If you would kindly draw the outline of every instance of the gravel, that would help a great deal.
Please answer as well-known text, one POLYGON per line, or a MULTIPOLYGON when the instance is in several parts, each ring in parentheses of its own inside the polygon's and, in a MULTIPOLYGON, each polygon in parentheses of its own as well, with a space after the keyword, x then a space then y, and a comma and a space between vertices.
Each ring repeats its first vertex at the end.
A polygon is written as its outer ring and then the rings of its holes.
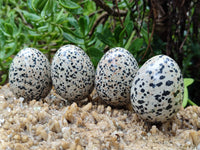
POLYGON ((95 91, 91 95, 92 99, 86 99, 78 104, 74 103, 69 103, 61 98, 52 91, 46 98, 39 101, 34 100, 26 101, 21 98, 17 99, 12 93, 9 88, 9 84, 1 87, 0 88, 0 149, 13 150, 11 149, 20 150, 32 149, 43 150, 41 149, 56 150, 68 149, 75 150, 95 150, 93 149, 100 150, 128 150, 135 149, 133 150, 160 149, 164 150, 175 149, 193 149, 200 150, 200 107, 194 106, 184 109, 182 108, 172 120, 168 122, 160 124, 156 124, 148 123, 139 118, 132 110, 126 109, 112 108, 108 105, 104 105, 96 96, 95 91))

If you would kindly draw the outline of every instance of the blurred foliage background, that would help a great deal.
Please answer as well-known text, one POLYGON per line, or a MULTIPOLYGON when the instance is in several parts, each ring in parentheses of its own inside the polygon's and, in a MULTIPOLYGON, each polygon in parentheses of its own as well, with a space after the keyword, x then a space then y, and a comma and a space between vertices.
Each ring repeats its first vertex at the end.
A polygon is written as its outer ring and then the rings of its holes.
POLYGON ((111 0, 0 0, 0 84, 2 85, 6 83, 8 79, 8 70, 13 58, 18 51, 26 47, 33 47, 42 51, 50 60, 55 52, 63 45, 71 43, 81 47, 90 57, 95 67, 102 56, 106 51, 113 47, 122 47, 128 49, 134 56, 137 60, 140 66, 148 59, 153 56, 159 54, 165 54, 175 59, 181 68, 184 78, 191 78, 195 81, 188 89, 190 99, 200 105, 200 97, 199 93, 200 85, 200 0, 111 0))

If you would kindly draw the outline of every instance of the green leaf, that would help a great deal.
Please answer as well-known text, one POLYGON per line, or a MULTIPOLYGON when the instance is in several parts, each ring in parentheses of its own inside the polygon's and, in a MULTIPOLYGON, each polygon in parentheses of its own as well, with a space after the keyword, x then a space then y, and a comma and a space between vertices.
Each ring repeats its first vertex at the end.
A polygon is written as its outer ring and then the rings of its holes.
POLYGON ((120 46, 123 46, 124 48, 124 44, 123 41, 124 43, 125 33, 126 35, 126 32, 129 37, 133 30, 133 23, 132 22, 128 22, 128 23, 125 27, 121 32, 119 35, 119 40, 120 46))
POLYGON ((70 0, 59 0, 59 3, 64 7, 68 9, 76 9, 80 7, 81 6, 76 3, 70 0))
POLYGON ((18 27, 17 28, 15 24, 14 28, 15 32, 14 33, 14 38, 16 39, 22 31, 23 23, 22 24, 21 19, 18 23, 18 27))
POLYGON ((32 8, 36 11, 41 12, 45 6, 48 0, 32 0, 32 4, 31 2, 32 6, 32 8))
POLYGON ((5 67, 6 65, 8 69, 13 60, 14 59, 10 57, 8 58, 7 57, 5 64, 4 62, 5 67))
POLYGON ((70 42, 74 43, 75 44, 80 45, 78 44, 83 45, 84 44, 84 40, 82 39, 80 39, 76 37, 72 36, 72 35, 65 32, 63 32, 63 34, 64 38, 70 42))
POLYGON ((80 8, 74 9, 67 9, 67 11, 74 15, 82 15, 83 13, 83 8, 81 6, 80 8))
POLYGON ((0 9, 2 9, 3 5, 3 1, 4 0, 0 1, 0 9))
POLYGON ((89 47, 95 44, 97 40, 96 36, 92 36, 86 40, 85 41, 85 42, 87 45, 89 47))
POLYGON ((129 48, 131 51, 136 52, 140 50, 143 45, 144 40, 142 39, 144 38, 136 38, 132 43, 129 48))
POLYGON ((0 51, 0 60, 4 60, 5 55, 6 51, 5 48, 1 48, 0 51))
POLYGON ((61 10, 57 15, 57 17, 55 17, 57 23, 59 23, 60 18, 61 20, 62 15, 65 15, 63 14, 64 10, 65 9, 61 9, 61 10))
POLYGON ((148 44, 149 40, 148 36, 148 32, 143 28, 142 27, 141 32, 144 38, 146 44, 148 44))
POLYGON ((117 43, 114 37, 112 32, 110 31, 108 26, 104 26, 103 28, 104 28, 102 31, 102 26, 99 26, 100 28, 97 27, 96 37, 99 39, 97 40, 99 40, 110 47, 117 47, 115 46, 119 43, 118 42, 117 43))
POLYGON ((27 0, 27 6, 32 10, 34 10, 32 6, 32 1, 34 0, 27 0))
POLYGON ((24 10, 23 12, 22 10, 22 12, 27 20, 31 20, 35 22, 39 21, 41 19, 40 16, 37 15, 33 13, 30 13, 24 10))
POLYGON ((7 48, 7 52, 4 58, 6 59, 15 53, 17 46, 17 41, 15 42, 13 42, 9 44, 9 48, 7 48))
POLYGON ((37 29, 39 32, 44 32, 48 31, 48 24, 47 24, 43 26, 42 26, 37 29))
POLYGON ((67 15, 62 14, 60 18, 56 21, 56 24, 66 24, 67 22, 67 17, 68 19, 67 15))
POLYGON ((119 42, 119 36, 122 30, 123 29, 119 26, 117 26, 114 31, 114 36, 117 42, 119 42))
POLYGON ((130 15, 130 11, 128 11, 128 12, 125 19, 124 24, 127 25, 131 20, 130 15))
POLYGON ((126 47, 124 48, 129 50, 129 48, 131 45, 132 40, 135 34, 135 31, 133 31, 130 36, 125 46, 126 47))
POLYGON ((3 74, 1 77, 1 80, 0 85, 3 85, 5 82, 7 78, 7 74, 3 74))
POLYGON ((119 35, 119 43, 122 48, 124 46, 123 43, 126 32, 126 26, 121 32, 119 35))
POLYGON ((90 58, 92 62, 95 67, 95 69, 97 65, 104 53, 99 49, 94 47, 91 47, 87 49, 87 53, 90 58))
POLYGON ((81 16, 79 19, 79 23, 80 29, 82 33, 83 36, 86 36, 88 32, 89 22, 89 18, 86 16, 81 16))
POLYGON ((2 48, 4 46, 5 42, 5 37, 2 31, 0 29, 0 48, 2 48))
POLYGON ((48 0, 43 9, 42 8, 41 16, 46 18, 47 17, 51 16, 53 13, 53 0, 48 0))
POLYGON ((13 34, 13 28, 11 24, 7 23, 4 24, 5 31, 6 33, 12 36, 13 34))
POLYGON ((194 82, 194 79, 190 78, 184 78, 184 86, 186 87, 190 85, 194 82))
POLYGON ((75 30, 72 30, 67 27, 62 27, 62 29, 63 31, 72 35, 76 37, 77 38, 83 39, 82 38, 84 37, 81 36, 79 31, 78 30, 78 29, 74 31, 75 30))
POLYGON ((90 57, 90 59, 92 62, 95 68, 97 67, 98 63, 100 60, 98 57, 90 57))
POLYGON ((28 33, 28 38, 31 37, 35 37, 33 38, 37 37, 41 37, 41 34, 40 34, 35 31, 29 30, 28 33))
POLYGON ((69 21, 70 25, 71 25, 76 29, 80 28, 79 27, 79 24, 75 18, 73 17, 68 17, 67 20, 69 21))
POLYGON ((126 27, 126 31, 128 35, 129 36, 130 36, 133 30, 133 28, 134 26, 132 21, 128 23, 126 27))
POLYGON ((97 32, 96 35, 97 33, 97 38, 105 44, 111 47, 115 47, 114 43, 112 42, 114 41, 109 40, 109 37, 103 34, 97 32))
POLYGON ((88 2, 84 3, 84 15, 88 15, 87 16, 96 11, 96 4, 92 1, 86 1, 88 2))
POLYGON ((94 16, 89 18, 89 23, 88 32, 88 34, 90 30, 91 32, 91 28, 92 29, 94 24, 96 20, 96 16, 94 14, 94 16))
POLYGON ((27 35, 21 32, 19 35, 17 40, 21 43, 24 43, 27 37, 25 36, 27 35))
POLYGON ((189 99, 188 98, 188 103, 193 106, 198 106, 198 105, 189 99))
MULTIPOLYGON (((182 105, 184 107, 186 107, 189 101, 189 100, 188 96, 189 98, 188 89, 189 88, 186 88, 194 82, 194 79, 190 78, 184 78, 184 97, 182 105)), ((190 103, 192 102, 190 99, 191 102, 190 103)))
POLYGON ((182 104, 183 107, 186 107, 188 102, 188 90, 185 86, 184 88, 184 98, 182 104))
POLYGON ((101 58, 102 57, 104 53, 100 50, 94 47, 89 48, 87 50, 87 54, 91 57, 97 57, 101 58))

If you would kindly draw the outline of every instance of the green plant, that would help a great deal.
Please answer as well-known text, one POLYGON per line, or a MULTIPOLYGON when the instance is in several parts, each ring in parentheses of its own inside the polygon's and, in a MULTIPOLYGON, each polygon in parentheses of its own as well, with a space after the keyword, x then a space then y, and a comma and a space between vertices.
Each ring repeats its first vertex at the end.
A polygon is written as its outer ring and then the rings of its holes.
POLYGON ((189 99, 188 86, 192 84, 194 81, 194 79, 190 78, 184 78, 184 97, 183 101, 182 106, 185 107, 189 104, 189 105, 193 105, 197 106, 193 101, 189 99))
POLYGON ((96 66, 106 49, 118 46, 127 48, 129 50, 137 57, 139 53, 142 53, 147 44, 148 38, 146 29, 142 28, 141 36, 137 37, 138 33, 135 32, 134 28, 138 28, 138 24, 134 22, 133 18, 138 15, 125 10, 127 6, 130 8, 134 4, 133 2, 129 4, 125 1, 121 2, 117 5, 108 1, 106 1, 99 6, 97 1, 88 0, 82 1, 78 0, 74 1, 68 0, 61 0, 57 1, 51 0, 7 0, 1 1, 0 24, 0 73, 1 77, 0 84, 4 84, 7 79, 9 66, 13 58, 20 49, 27 47, 33 47, 38 49, 47 55, 50 60, 51 57, 60 46, 70 43, 74 44, 82 48, 90 57, 94 65, 96 66), (116 7, 117 11, 113 14, 108 14, 112 7, 116 7), (106 5, 109 10, 102 10, 101 5, 106 5), (118 16, 122 12, 122 16, 118 16))
MULTIPOLYGON (((20 46, 24 44, 25 37, 21 34, 21 32, 23 30, 22 21, 19 19, 15 20, 16 15, 15 11, 10 11, 9 13, 3 14, 1 15, 4 15, 8 16, 6 18, 2 17, 1 16, 0 23, 0 64, 0 73, 1 79, 0 84, 2 84, 6 81, 8 74, 8 69, 10 64, 12 60, 12 55, 15 55, 17 52, 17 48, 18 50, 20 46), (17 21, 18 23, 18 24, 16 23, 17 21)), ((2 10, 5 12, 9 11, 11 6, 7 6, 6 8, 2 6, 2 10)))

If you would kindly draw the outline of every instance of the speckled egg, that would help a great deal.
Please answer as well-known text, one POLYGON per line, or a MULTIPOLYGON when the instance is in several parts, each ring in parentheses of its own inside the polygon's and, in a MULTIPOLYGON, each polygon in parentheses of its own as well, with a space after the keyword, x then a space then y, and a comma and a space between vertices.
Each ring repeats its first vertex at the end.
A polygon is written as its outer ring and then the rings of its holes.
POLYGON ((94 87, 94 80, 95 74, 94 67, 87 54, 80 48, 76 46, 72 45, 65 45, 60 48, 56 53, 52 61, 51 70, 51 72, 53 84, 57 94, 58 94, 65 99, 69 100, 70 101, 76 101, 81 100, 87 97, 92 91, 94 87))
POLYGON ((97 93, 101 99, 105 101, 107 104, 115 106, 122 106, 127 105, 130 101, 130 94, 131 84, 133 80, 138 69, 138 65, 137 62, 131 53, 125 49, 123 48, 118 47, 110 49, 107 53, 105 53, 98 64, 96 71, 95 82, 95 86, 97 93))
POLYGON ((26 100, 31 100, 33 99, 38 100, 47 96, 51 89, 51 77, 50 64, 48 60, 45 55, 38 50, 34 48, 25 48, 20 51, 15 57, 12 62, 10 66, 9 73, 9 78, 10 88, 13 93, 18 97, 22 97, 26 100))
POLYGON ((174 116, 178 112, 181 107, 183 96, 184 89, 183 82, 183 78, 179 67, 175 61, 171 58, 165 55, 157 55, 148 60, 138 71, 133 81, 131 91, 131 100, 134 111, 142 118, 150 122, 164 122, 168 120, 174 116))

